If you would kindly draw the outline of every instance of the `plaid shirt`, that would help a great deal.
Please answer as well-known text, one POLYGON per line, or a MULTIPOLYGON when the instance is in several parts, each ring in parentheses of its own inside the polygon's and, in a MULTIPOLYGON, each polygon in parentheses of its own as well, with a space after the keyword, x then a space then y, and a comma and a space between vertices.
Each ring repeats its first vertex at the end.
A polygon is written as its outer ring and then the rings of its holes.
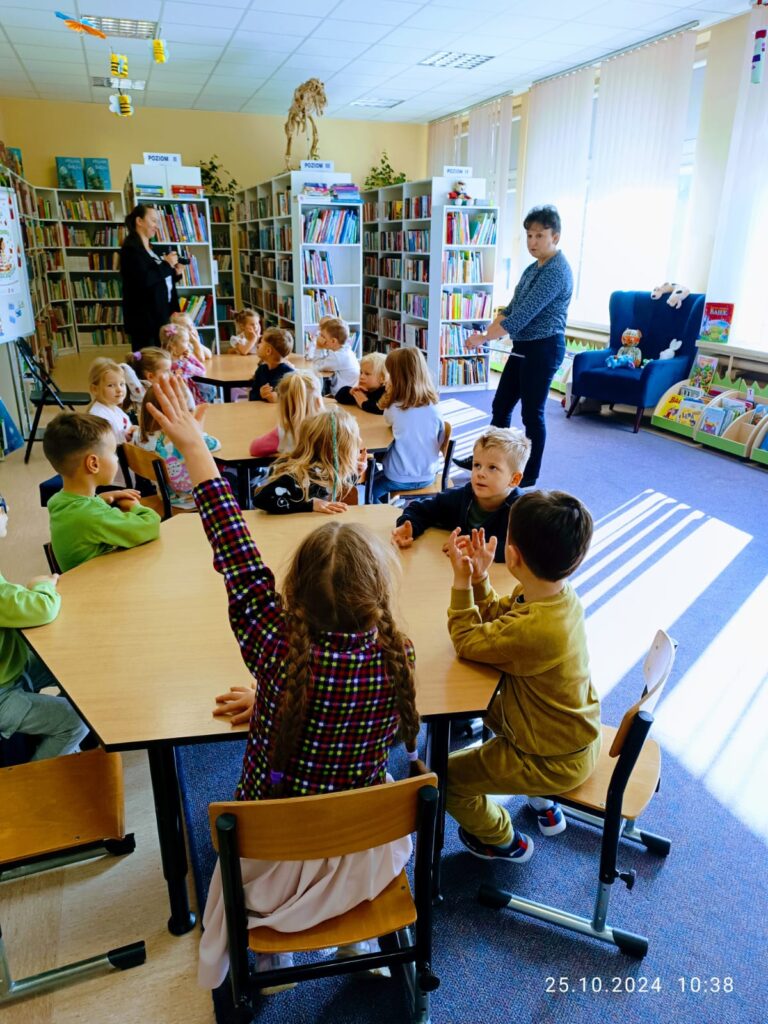
MULTIPOLYGON (((311 679, 306 720, 300 743, 284 774, 288 792, 295 796, 365 787, 384 782, 389 751, 399 724, 394 688, 386 671, 376 629, 354 633, 323 632, 312 640, 309 663, 311 679)), ((270 745, 285 683, 285 661, 288 651, 286 619, 272 573, 263 563, 227 482, 219 478, 200 484, 194 492, 208 539, 214 551, 214 568, 224 576, 229 598, 229 618, 245 663, 258 684, 241 779, 235 797, 244 800, 266 798, 269 792, 270 745)), ((407 654, 413 664, 415 654, 409 641, 407 654)))

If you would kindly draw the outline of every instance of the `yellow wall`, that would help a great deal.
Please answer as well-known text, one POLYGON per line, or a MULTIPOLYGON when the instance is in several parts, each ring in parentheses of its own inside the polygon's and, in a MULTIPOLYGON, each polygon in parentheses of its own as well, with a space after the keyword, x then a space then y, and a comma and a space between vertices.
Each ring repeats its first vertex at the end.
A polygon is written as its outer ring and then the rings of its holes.
MULTIPOLYGON (((138 108, 132 118, 119 118, 109 112, 107 104, 63 103, 0 97, 0 136, 6 144, 22 149, 25 177, 35 185, 56 186, 55 155, 109 157, 113 188, 122 188, 131 163, 141 163, 143 151, 180 152, 185 164, 193 165, 217 153, 221 163, 244 186, 250 186, 282 172, 285 143, 283 124, 286 117, 157 108, 138 108)), ((334 160, 338 171, 349 171, 360 185, 373 164, 377 164, 385 148, 395 169, 404 171, 410 180, 426 177, 427 126, 392 122, 319 119, 320 157, 334 160)), ((307 155, 303 140, 293 147, 297 159, 307 155)))

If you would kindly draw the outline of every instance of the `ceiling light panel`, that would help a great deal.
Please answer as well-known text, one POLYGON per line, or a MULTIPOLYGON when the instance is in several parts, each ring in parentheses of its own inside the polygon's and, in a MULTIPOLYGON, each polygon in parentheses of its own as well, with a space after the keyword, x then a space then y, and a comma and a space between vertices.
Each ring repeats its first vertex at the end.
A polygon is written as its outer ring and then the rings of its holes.
POLYGON ((401 104, 403 101, 402 99, 388 98, 369 98, 352 101, 350 104, 352 106, 382 108, 392 108, 401 104))
POLYGON ((103 32, 109 37, 117 37, 135 39, 151 39, 155 37, 158 25, 155 21, 105 17, 90 15, 84 15, 82 19, 103 32))
POLYGON ((441 68, 451 68, 468 70, 479 66, 493 59, 493 57, 488 55, 469 54, 450 51, 438 51, 431 56, 418 62, 422 65, 441 68))

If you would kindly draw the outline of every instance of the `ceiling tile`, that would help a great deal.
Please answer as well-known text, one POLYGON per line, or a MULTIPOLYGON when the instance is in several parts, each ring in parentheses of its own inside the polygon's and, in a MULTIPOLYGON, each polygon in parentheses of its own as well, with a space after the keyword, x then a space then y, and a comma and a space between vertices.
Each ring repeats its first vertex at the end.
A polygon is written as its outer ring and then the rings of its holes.
POLYGON ((57 26, 61 31, 62 35, 70 34, 63 21, 55 17, 55 13, 50 10, 31 10, 27 7, 17 6, 7 6, 3 5, 0 23, 3 27, 18 26, 48 30, 52 30, 57 26))
POLYGON ((223 28, 232 28, 238 24, 243 14, 242 9, 220 5, 219 3, 205 5, 197 4, 190 5, 172 0, 166 0, 162 10, 163 26, 170 24, 186 24, 192 26, 213 26, 223 28))
POLYGON ((246 2, 252 11, 265 11, 292 14, 318 16, 322 17, 330 13, 337 4, 339 0, 251 0, 250 5, 246 2))
POLYGON ((194 43, 217 44, 223 47, 231 40, 233 32, 231 27, 221 27, 203 26, 191 24, 170 24, 163 22, 162 30, 163 36, 169 43, 169 64, 172 59, 173 44, 177 42, 188 43, 194 43))
POLYGON ((242 113, 249 113, 267 115, 285 114, 284 108, 275 101, 267 98, 260 99, 258 96, 247 101, 240 109, 242 113))
POLYGON ((586 25, 596 25, 620 28, 639 28, 669 13, 677 14, 676 10, 665 5, 655 4, 637 4, 632 0, 611 0, 611 2, 587 12, 579 21, 586 25))
POLYGON ((159 94, 155 95, 147 94, 144 98, 144 106, 147 107, 173 109, 190 109, 196 97, 192 96, 188 98, 171 94, 159 94))
POLYGON ((411 29, 407 26, 395 27, 382 41, 383 44, 391 46, 405 46, 415 48, 423 48, 429 55, 441 49, 449 50, 456 48, 456 31, 447 26, 442 30, 431 31, 411 29))
POLYGON ((372 24, 398 25, 414 14, 414 6, 397 0, 343 0, 333 11, 333 18, 351 21, 357 21, 372 24))
POLYGON ((412 65, 408 64, 397 64, 372 60, 367 60, 363 58, 350 63, 345 70, 353 75, 363 74, 379 75, 384 79, 388 79, 394 76, 408 72, 412 65))
POLYGON ((328 39, 315 37, 314 35, 302 41, 296 49, 296 54, 309 54, 321 56, 325 56, 332 52, 336 56, 341 56, 351 60, 368 49, 369 43, 365 41, 345 41, 340 45, 331 48, 328 39))
POLYGON ((382 25, 342 20, 331 18, 324 21, 314 30, 313 37, 338 41, 367 42, 372 43, 384 37, 390 29, 388 25, 382 25))
POLYGON ((367 53, 372 60, 390 63, 400 64, 404 62, 410 64, 415 64, 429 56, 435 52, 435 47, 418 47, 386 45, 386 43, 380 43, 371 47, 367 53))
MULTIPOLYGON (((554 19, 541 17, 533 18, 514 15, 514 17, 497 15, 482 23, 481 31, 489 37, 507 38, 515 42, 536 38, 549 33, 557 38, 562 28, 561 23, 554 19)), ((541 8, 546 11, 546 4, 541 8)))
POLYGON ((615 27, 590 25, 576 21, 572 21, 561 26, 557 34, 559 41, 574 45, 587 46, 595 46, 612 37, 615 33, 615 27))
POLYGON ((283 68, 296 70, 306 74, 310 77, 321 77, 325 74, 336 72, 350 64, 350 58, 332 55, 321 56, 303 53, 289 55, 285 61, 283 68))
POLYGON ((30 86, 21 82, 9 81, 7 83, 0 81, 0 91, 3 96, 25 98, 37 98, 39 93, 30 86))
POLYGON ((293 52, 300 43, 302 38, 295 36, 284 36, 279 34, 245 31, 238 29, 228 47, 228 51, 236 51, 246 53, 253 51, 266 51, 276 53, 286 53, 293 52))
MULTIPOLYGON (((510 6, 510 0, 472 0, 471 7, 472 11, 496 13, 507 10, 510 6)), ((431 5, 439 8, 460 9, 466 12, 467 5, 466 0, 432 0, 431 5)), ((456 15, 446 15, 446 17, 456 17, 456 15)))
POLYGON ((209 97, 202 96, 196 101, 193 109, 219 111, 236 113, 240 111, 242 100, 231 96, 209 97))
MULTIPOLYGON (((544 14, 548 18, 552 18, 564 22, 574 19, 579 20, 589 11, 604 4, 607 0, 579 0, 575 3, 571 0, 547 0, 544 4, 539 0, 516 0, 514 7, 514 13, 510 12, 510 17, 526 16, 536 18, 544 14)), ((640 4, 644 0, 635 0, 640 4)), ((690 0, 682 0, 682 2, 690 2, 690 0)), ((656 0, 649 0, 650 3, 656 0)))
MULTIPOLYGON (((60 50, 76 51, 82 53, 82 48, 79 37, 68 31, 62 33, 54 28, 50 30, 38 29, 21 26, 2 25, 2 14, 0 14, 0 24, 4 29, 10 41, 15 45, 24 45, 40 47, 50 47, 60 50)), ((106 45, 102 41, 102 46, 106 45)))
POLYGON ((52 75, 60 75, 62 78, 87 80, 88 76, 88 69, 82 65, 61 62, 40 60, 26 60, 24 65, 33 79, 37 73, 52 75))
MULTIPOLYGON (((239 8, 244 10, 251 6, 251 0, 226 0, 227 6, 239 8)), ((185 0, 185 3, 210 5, 211 0, 185 0)), ((278 1, 279 0, 271 0, 271 1, 275 7, 278 1)))
POLYGON ((171 47, 169 43, 169 63, 172 61, 193 61, 199 58, 213 60, 218 60, 221 54, 221 47, 217 46, 209 45, 186 43, 176 43, 171 47))
MULTIPOLYGON (((86 60, 80 48, 73 50, 63 48, 52 51, 45 48, 27 45, 16 45, 15 49, 18 56, 22 61, 32 60, 42 64, 49 53, 55 53, 56 63, 67 63, 86 68, 86 60)), ((106 66, 109 62, 109 54, 107 50, 101 54, 106 66)))
MULTIPOLYGON (((194 62, 183 62, 175 64, 155 65, 151 66, 153 78, 158 84, 167 81, 178 81, 182 80, 201 81, 211 74, 218 65, 213 61, 198 61, 194 62)), ((129 71, 132 66, 129 60, 129 71)))
POLYGON ((289 36, 298 36, 303 37, 307 35, 320 24, 321 18, 301 15, 284 15, 278 12, 260 11, 250 11, 245 16, 240 26, 241 29, 259 33, 263 32, 289 36))
MULTIPOLYGON (((124 0, 77 0, 80 13, 95 15, 102 17, 128 18, 156 21, 160 19, 162 4, 161 0, 130 0, 130 4, 124 0)), ((71 0, 58 0, 60 10, 66 12, 71 9, 71 0)), ((109 42, 119 42, 118 38, 114 37, 109 42)), ((37 7, 39 0, 31 0, 37 7)))

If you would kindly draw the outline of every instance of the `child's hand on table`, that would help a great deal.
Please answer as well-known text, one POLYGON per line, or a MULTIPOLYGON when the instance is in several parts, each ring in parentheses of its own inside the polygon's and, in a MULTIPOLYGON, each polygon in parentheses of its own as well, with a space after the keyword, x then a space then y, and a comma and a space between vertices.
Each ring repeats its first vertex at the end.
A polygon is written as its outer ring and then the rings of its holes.
POLYGON ((337 501, 328 501, 318 498, 312 499, 313 507, 313 511, 328 514, 333 514, 345 512, 348 507, 346 503, 337 501))
POLYGON ((223 716, 230 717, 232 725, 249 724, 256 695, 255 687, 232 686, 227 693, 216 696, 216 706, 213 711, 214 717, 223 716))
POLYGON ((278 400, 277 395, 273 387, 269 384, 264 384, 260 389, 259 393, 262 400, 271 403, 276 403, 278 400))
POLYGON ((40 575, 33 578, 27 583, 27 589, 33 589, 36 584, 47 583, 57 586, 59 578, 59 574, 52 574, 50 575, 40 575))
POLYGON ((391 536, 392 541, 396 547, 403 549, 412 546, 414 540, 413 535, 412 522, 408 520, 393 530, 391 536))
POLYGON ((109 505, 119 508, 121 511, 126 512, 134 506, 140 504, 140 492, 134 489, 123 489, 104 492, 98 496, 109 505))
POLYGON ((450 535, 447 544, 447 553, 452 565, 454 573, 454 579, 453 588, 459 590, 467 590, 471 588, 471 578, 473 574, 473 565, 472 560, 466 552, 464 545, 460 543, 460 528, 456 528, 450 535))

